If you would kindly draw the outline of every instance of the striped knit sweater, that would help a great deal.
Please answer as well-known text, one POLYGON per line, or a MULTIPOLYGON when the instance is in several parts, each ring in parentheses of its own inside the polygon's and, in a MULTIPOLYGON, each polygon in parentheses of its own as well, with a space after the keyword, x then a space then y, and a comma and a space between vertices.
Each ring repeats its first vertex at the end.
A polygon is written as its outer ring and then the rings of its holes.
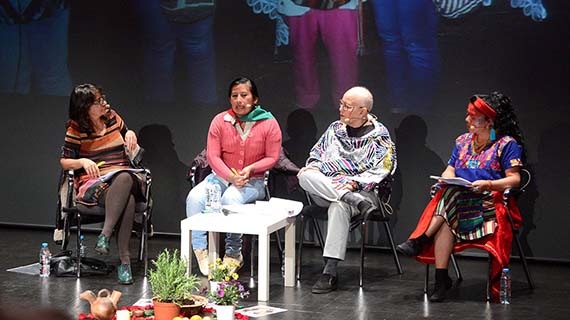
POLYGON ((313 147, 309 155, 306 165, 317 168, 325 175, 332 178, 334 182, 345 184, 351 181, 357 182, 360 188, 368 191, 377 183, 395 171, 397 163, 395 144, 391 141, 389 133, 385 126, 376 120, 372 115, 368 116, 374 127, 372 131, 361 137, 348 137, 346 125, 340 121, 333 122, 313 147))

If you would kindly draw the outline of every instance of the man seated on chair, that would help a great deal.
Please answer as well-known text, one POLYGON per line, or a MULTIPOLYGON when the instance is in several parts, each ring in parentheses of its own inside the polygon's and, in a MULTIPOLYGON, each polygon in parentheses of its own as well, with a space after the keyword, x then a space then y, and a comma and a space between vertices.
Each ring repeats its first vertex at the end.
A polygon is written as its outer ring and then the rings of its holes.
POLYGON ((353 87, 346 92, 340 101, 339 108, 340 119, 332 123, 311 150, 306 165, 298 174, 300 186, 306 191, 317 205, 328 208, 328 229, 324 249, 325 267, 320 277, 312 288, 312 293, 327 293, 337 289, 337 263, 344 259, 351 218, 360 214, 364 219, 370 214, 378 210, 378 200, 372 191, 375 185, 387 177, 396 165, 396 150, 386 127, 377 120, 370 112, 373 105, 373 97, 369 90, 363 87, 353 87))

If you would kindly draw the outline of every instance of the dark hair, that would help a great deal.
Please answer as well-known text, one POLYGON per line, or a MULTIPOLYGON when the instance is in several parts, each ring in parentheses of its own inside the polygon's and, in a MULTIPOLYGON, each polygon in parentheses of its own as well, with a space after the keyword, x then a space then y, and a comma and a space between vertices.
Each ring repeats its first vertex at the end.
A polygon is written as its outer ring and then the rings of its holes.
POLYGON ((71 93, 69 103, 69 120, 73 120, 79 124, 80 130, 89 133, 93 131, 92 125, 88 113, 89 107, 95 103, 97 93, 102 95, 103 91, 101 87, 93 84, 83 84, 75 86, 71 93))
POLYGON ((247 84, 254 99, 259 99, 258 91, 256 85, 253 80, 250 79, 246 77, 241 77, 235 79, 230 83, 228 93, 228 97, 231 97, 231 93, 233 88, 238 85, 243 84, 247 84))
POLYGON ((512 136, 524 150, 524 142, 521 130, 520 130, 516 114, 515 113, 510 98, 502 93, 498 92, 493 92, 488 95, 477 95, 498 113, 493 123, 493 127, 496 132, 497 138, 505 136, 512 136))

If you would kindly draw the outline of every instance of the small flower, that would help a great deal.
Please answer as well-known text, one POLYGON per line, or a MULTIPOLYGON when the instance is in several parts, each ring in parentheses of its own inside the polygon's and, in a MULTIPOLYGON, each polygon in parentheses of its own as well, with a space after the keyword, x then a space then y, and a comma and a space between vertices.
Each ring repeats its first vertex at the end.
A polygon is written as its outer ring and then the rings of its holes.
POLYGON ((224 279, 224 281, 229 281, 230 279, 227 275, 224 279))
POLYGON ((233 273, 232 276, 233 280, 237 280, 239 277, 239 275, 237 273, 233 273))
POLYGON ((223 289, 219 289, 218 292, 217 291, 219 297, 222 298, 225 296, 225 293, 223 289))

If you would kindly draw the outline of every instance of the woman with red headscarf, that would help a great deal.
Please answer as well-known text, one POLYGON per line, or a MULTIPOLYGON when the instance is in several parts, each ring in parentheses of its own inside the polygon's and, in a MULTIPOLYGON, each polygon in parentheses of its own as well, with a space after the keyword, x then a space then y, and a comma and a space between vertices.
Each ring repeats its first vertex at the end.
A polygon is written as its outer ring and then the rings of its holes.
POLYGON ((469 186, 443 185, 424 212, 417 227, 408 240, 398 246, 398 252, 408 256, 417 256, 432 249, 436 267, 436 284, 435 289, 430 297, 430 301, 438 302, 444 300, 446 291, 453 285, 447 272, 450 256, 457 242, 475 242, 488 239, 497 231, 497 210, 504 210, 500 195, 506 189, 520 186, 520 169, 524 152, 521 133, 509 98, 501 93, 495 92, 489 95, 477 95, 470 97, 465 120, 468 132, 458 137, 447 167, 441 176, 445 178, 460 177, 471 182, 469 186))

